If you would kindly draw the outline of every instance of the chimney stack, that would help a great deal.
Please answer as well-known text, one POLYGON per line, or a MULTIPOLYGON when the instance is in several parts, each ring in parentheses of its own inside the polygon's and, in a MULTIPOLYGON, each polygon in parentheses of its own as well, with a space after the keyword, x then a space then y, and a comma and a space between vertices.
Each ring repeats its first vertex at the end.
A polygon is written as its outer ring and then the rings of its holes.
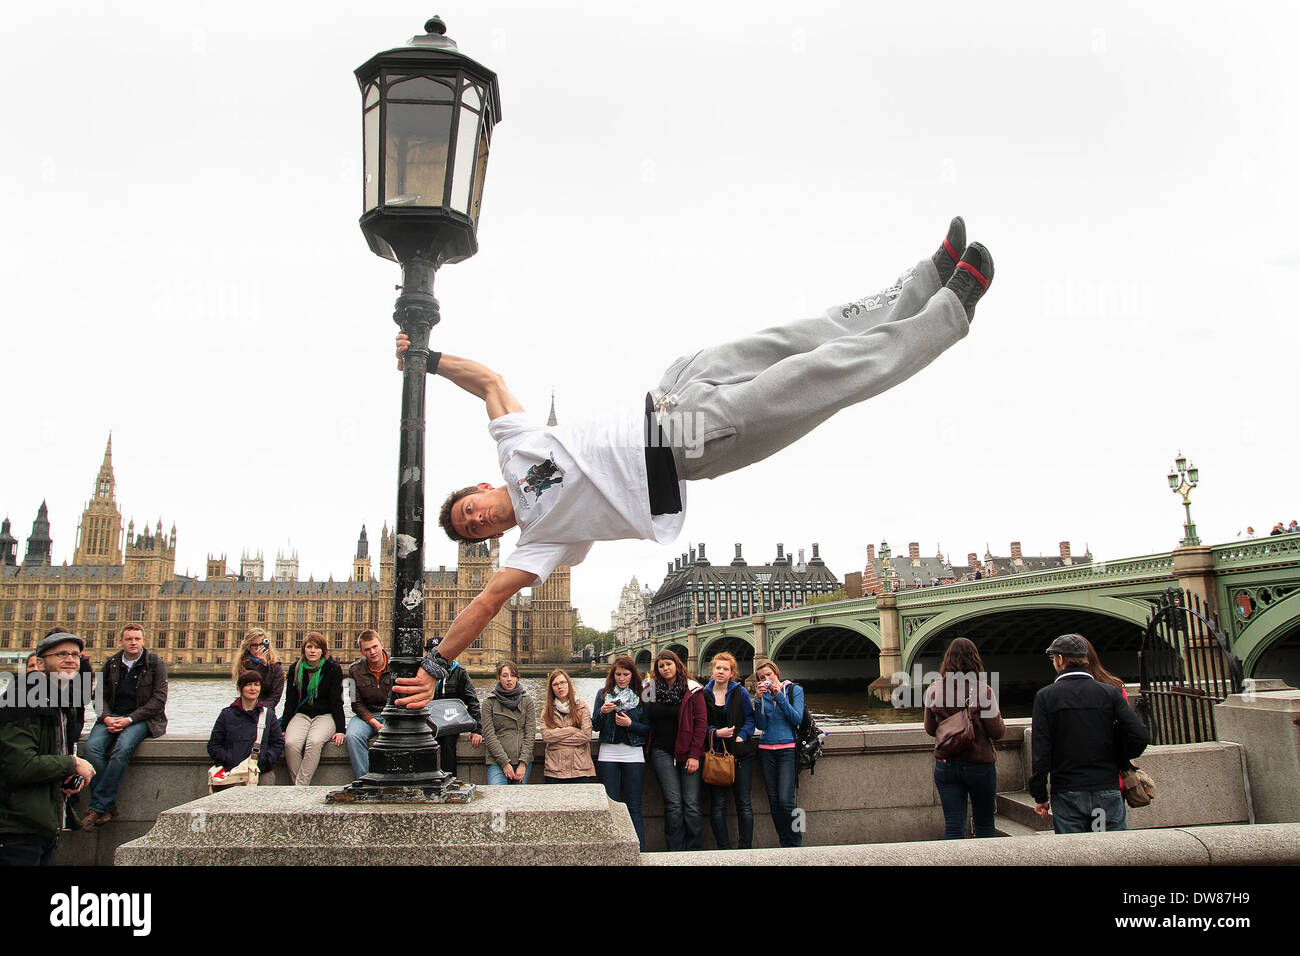
POLYGON ((742 554, 742 547, 741 543, 735 543, 735 556, 730 564, 735 567, 743 567, 745 564, 742 554))
POLYGON ((875 562, 876 557, 876 550, 874 544, 867 544, 867 558, 869 563, 875 562))
POLYGON ((1012 541, 1010 545, 1011 549, 1011 557, 1014 562, 1020 562, 1022 559, 1022 553, 1021 542, 1017 541, 1012 541))
POLYGON ((1062 541, 1059 546, 1060 548, 1060 556, 1062 563, 1067 565, 1072 564, 1070 541, 1062 541))
POLYGON ((776 562, 778 563, 784 561, 784 556, 783 543, 777 543, 777 551, 776 562))
POLYGON ((919 542, 910 542, 908 547, 909 549, 909 559, 915 562, 919 561, 920 557, 919 548, 919 542))
POLYGON ((701 543, 698 547, 698 561, 701 563, 706 563, 707 560, 705 554, 705 544, 701 543))
POLYGON ((972 569, 978 566, 978 558, 977 554, 972 552, 967 554, 968 564, 972 569))

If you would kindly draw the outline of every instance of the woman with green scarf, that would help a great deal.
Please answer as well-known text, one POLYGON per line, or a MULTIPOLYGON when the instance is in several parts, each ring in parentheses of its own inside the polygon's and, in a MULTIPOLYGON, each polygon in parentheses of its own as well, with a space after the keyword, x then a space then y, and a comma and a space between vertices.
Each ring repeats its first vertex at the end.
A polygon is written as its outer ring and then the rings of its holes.
POLYGON ((342 694, 343 682, 341 668, 330 656, 326 640, 320 633, 310 632, 302 644, 300 660, 289 668, 284 711, 280 724, 284 730, 286 762, 294 785, 309 786, 320 761, 324 744, 329 740, 340 747, 344 744, 345 724, 342 694))

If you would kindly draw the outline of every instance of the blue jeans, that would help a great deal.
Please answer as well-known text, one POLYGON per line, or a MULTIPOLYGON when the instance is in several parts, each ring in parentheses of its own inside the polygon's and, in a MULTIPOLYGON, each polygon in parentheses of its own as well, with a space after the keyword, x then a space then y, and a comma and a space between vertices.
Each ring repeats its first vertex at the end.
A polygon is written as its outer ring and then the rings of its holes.
POLYGON ((726 820, 726 797, 729 790, 734 800, 738 825, 739 849, 752 849, 753 828, 754 824, 751 800, 752 773, 755 761, 752 756, 735 761, 735 779, 731 788, 708 785, 710 804, 710 822, 718 849, 731 849, 726 820))
POLYGON ((645 853, 645 843, 642 810, 642 795, 645 773, 645 762, 628 763, 608 761, 598 761, 596 765, 597 773, 610 799, 624 803, 627 807, 637 836, 640 851, 645 853))
POLYGON ((48 866, 56 845, 56 837, 47 838, 36 834, 2 834, 0 838, 0 866, 48 866))
POLYGON ((503 769, 498 765, 489 760, 487 767, 488 783, 491 785, 519 785, 528 783, 528 776, 531 768, 531 764, 526 764, 522 781, 510 781, 506 776, 503 769))
POLYGON ((796 796, 797 764, 795 747, 776 750, 760 749, 758 753, 762 766, 772 819, 781 847, 802 847, 804 825, 801 813, 796 823, 796 796))
POLYGON ((996 765, 961 761, 935 761, 934 782, 939 794, 945 821, 944 840, 963 839, 966 834, 966 817, 968 796, 972 808, 975 837, 982 838, 995 836, 994 819, 996 808, 996 792, 997 780, 996 765))
POLYGON ((1126 829, 1126 806, 1119 789, 1094 791, 1064 791, 1052 793, 1050 800, 1055 833, 1077 833, 1113 831, 1126 829))
POLYGON ((147 723, 135 721, 117 734, 111 733, 102 721, 97 721, 88 736, 85 757, 97 772, 90 782, 90 809, 103 814, 114 806, 118 790, 135 748, 148 734, 147 723))
MULTIPOLYGON (((345 733, 345 745, 355 777, 359 778, 367 774, 369 770, 369 741, 379 733, 369 723, 354 715, 348 723, 345 733)), ((383 725, 382 719, 375 715, 376 719, 383 725)))
POLYGON ((672 754, 657 748, 651 747, 651 760, 664 800, 664 813, 665 841, 668 850, 700 849, 702 845, 702 807, 700 798, 701 770, 687 774, 684 762, 680 767, 672 754))

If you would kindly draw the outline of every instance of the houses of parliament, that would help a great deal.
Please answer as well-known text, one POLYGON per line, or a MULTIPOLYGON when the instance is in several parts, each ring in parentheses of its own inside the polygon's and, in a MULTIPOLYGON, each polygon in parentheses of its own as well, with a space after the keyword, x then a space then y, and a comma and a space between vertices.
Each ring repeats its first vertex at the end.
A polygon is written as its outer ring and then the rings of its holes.
MULTIPOLYGON (((171 664, 230 666, 247 630, 258 626, 268 633, 282 660, 295 658, 307 632, 323 633, 335 657, 346 663, 355 657, 356 636, 367 627, 388 635, 392 620, 395 535, 384 525, 378 547, 378 578, 373 574, 366 528, 361 528, 349 581, 299 581, 297 554, 278 556, 271 579, 264 580, 264 559, 243 555, 239 575, 229 572, 225 555, 208 557, 203 579, 176 574, 176 528, 127 526, 125 533, 116 500, 110 436, 90 499, 81 515, 72 562, 54 565, 47 505, 41 503, 20 564, 8 517, 0 525, 0 653, 31 649, 57 623, 85 639, 88 656, 97 665, 117 650, 119 632, 127 622, 143 626, 147 645, 171 664)), ((505 657, 526 665, 562 662, 570 658, 573 612, 570 603, 570 568, 560 567, 528 596, 516 595, 458 659, 467 666, 491 666, 505 657)), ((476 596, 499 564, 497 540, 459 545, 457 567, 425 571, 425 626, 427 637, 441 637, 457 614, 476 596)))

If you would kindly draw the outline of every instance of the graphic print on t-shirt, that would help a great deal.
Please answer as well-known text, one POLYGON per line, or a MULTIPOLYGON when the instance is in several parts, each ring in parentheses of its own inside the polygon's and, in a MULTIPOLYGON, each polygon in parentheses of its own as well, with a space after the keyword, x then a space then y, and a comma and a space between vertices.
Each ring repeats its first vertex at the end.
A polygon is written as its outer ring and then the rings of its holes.
POLYGON ((565 474, 556 466, 553 455, 545 461, 530 467, 523 477, 517 480, 517 484, 522 495, 531 494, 535 504, 547 489, 562 484, 565 474))

